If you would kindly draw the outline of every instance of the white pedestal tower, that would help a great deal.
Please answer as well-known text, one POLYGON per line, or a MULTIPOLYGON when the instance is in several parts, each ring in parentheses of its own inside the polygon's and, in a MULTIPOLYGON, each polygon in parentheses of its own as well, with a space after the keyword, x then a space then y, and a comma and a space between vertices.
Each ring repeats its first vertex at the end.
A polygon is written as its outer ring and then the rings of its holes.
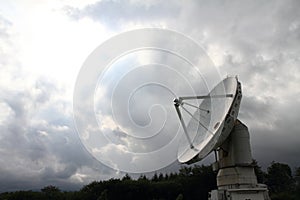
POLYGON ((267 186, 262 184, 257 184, 257 178, 254 171, 254 167, 252 164, 252 159, 248 128, 244 124, 237 120, 229 136, 221 146, 218 150, 218 161, 213 165, 216 171, 218 168, 217 181, 218 190, 211 191, 209 200, 269 200, 267 186))

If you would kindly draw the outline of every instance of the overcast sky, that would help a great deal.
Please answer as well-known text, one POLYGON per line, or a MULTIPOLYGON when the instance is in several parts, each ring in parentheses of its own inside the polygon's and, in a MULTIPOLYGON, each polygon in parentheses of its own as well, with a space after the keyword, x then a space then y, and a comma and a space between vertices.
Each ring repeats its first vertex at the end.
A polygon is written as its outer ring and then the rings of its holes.
MULTIPOLYGON (((73 93, 77 76, 84 62, 97 47, 115 35, 139 28, 157 28, 173 30, 192 39, 201 45, 213 63, 220 76, 237 75, 243 86, 243 97, 239 117, 250 129, 253 156, 265 168, 272 161, 284 162, 293 167, 300 167, 300 129, 299 125, 300 119, 300 7, 299 1, 204 1, 139 1, 135 0, 115 1, 77 1, 65 0, 43 1, 33 0, 21 1, 0 2, 0 187, 0 191, 23 189, 38 189, 46 185, 53 184, 65 189, 77 188, 94 180, 107 179, 114 177, 121 177, 123 173, 101 164, 88 153, 78 136, 73 118, 73 93)), ((190 86, 181 88, 181 80, 186 80, 177 74, 185 74, 184 62, 179 68, 180 59, 174 57, 170 59, 166 53, 153 53, 141 52, 114 63, 112 72, 108 71, 103 82, 98 85, 95 97, 100 101, 94 106, 100 129, 111 130, 117 136, 114 145, 120 149, 138 152, 148 152, 164 146, 174 137, 172 128, 178 129, 178 120, 173 114, 164 116, 169 107, 163 109, 158 106, 151 107, 151 103, 167 105, 174 96, 168 89, 174 90, 180 94, 190 86), (124 138, 125 133, 133 135, 141 132, 147 136, 156 132, 164 133, 164 137, 158 137, 148 144, 124 138), (145 65, 156 62, 161 63, 151 67, 150 73, 142 67, 134 69, 129 74, 125 66, 145 65), (168 87, 164 88, 159 84, 144 90, 135 89, 148 81, 158 82, 168 87), (125 102, 130 111, 131 122, 120 107, 125 102), (102 94, 111 95, 104 90, 115 88, 112 100, 104 98, 102 94), (154 129, 162 126, 161 120, 155 120, 162 116, 166 119, 163 131, 154 129), (107 100, 115 110, 106 110, 107 100), (133 122, 137 125, 134 130, 126 126, 133 122), (120 64, 124 70, 115 75, 120 64), (176 68, 176 73, 170 69, 166 65, 176 68), (110 116, 116 111, 113 123, 110 116), (144 115, 152 108, 150 115, 144 115), (146 127, 144 133, 139 127, 146 127), (128 90, 135 93, 124 93, 128 90), (146 126, 151 121, 151 127, 146 126), (116 83, 111 76, 117 79, 116 83)), ((189 73, 189 83, 199 91, 205 92, 200 81, 198 86, 192 77, 194 73, 189 73)), ((111 157, 118 158, 119 152, 110 151, 113 146, 107 145, 106 149, 111 157)), ((152 162, 160 162, 169 156, 165 150, 163 155, 152 162)), ((172 159, 161 165, 168 164, 172 159)))

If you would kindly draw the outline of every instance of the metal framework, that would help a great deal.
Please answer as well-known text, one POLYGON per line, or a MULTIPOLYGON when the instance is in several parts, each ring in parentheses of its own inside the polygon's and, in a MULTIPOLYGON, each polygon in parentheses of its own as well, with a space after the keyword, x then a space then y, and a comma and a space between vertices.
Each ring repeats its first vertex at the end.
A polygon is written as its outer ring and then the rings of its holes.
POLYGON ((224 94, 222 95, 214 95, 196 96, 188 96, 176 98, 174 101, 174 105, 179 118, 180 122, 182 126, 186 137, 189 143, 191 149, 193 149, 197 150, 193 144, 193 143, 188 133, 186 125, 183 119, 180 107, 189 115, 195 120, 206 130, 211 134, 213 134, 213 132, 206 127, 200 120, 193 116, 193 114, 188 111, 184 106, 185 105, 192 107, 205 112, 210 113, 210 111, 205 109, 200 108, 200 107, 187 102, 182 102, 185 100, 203 99, 214 98, 232 98, 235 96, 232 94, 224 94))

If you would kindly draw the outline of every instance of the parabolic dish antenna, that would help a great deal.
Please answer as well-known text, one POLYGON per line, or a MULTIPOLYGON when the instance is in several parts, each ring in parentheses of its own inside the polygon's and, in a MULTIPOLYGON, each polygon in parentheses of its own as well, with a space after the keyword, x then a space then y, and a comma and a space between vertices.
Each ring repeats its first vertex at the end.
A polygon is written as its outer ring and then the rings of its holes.
POLYGON ((215 149, 220 146, 228 136, 232 128, 237 117, 241 98, 241 87, 236 77, 227 77, 212 89, 210 93, 206 96, 184 97, 180 97, 174 100, 176 109, 185 134, 181 138, 177 156, 180 163, 200 161, 202 159, 215 149), (191 116, 191 119, 187 126, 186 126, 182 116, 181 110, 184 111, 191 116), (203 99, 200 106, 196 106, 188 102, 194 99, 203 99), (193 115, 187 110, 185 106, 190 106, 195 108, 196 110, 193 115))
POLYGON ((217 178, 218 190, 212 190, 209 194, 209 200, 222 200, 253 199, 269 200, 268 191, 266 185, 258 184, 252 163, 252 159, 248 127, 237 119, 242 96, 241 85, 236 77, 227 77, 213 88, 209 94, 205 96, 199 96, 179 97, 173 101, 185 135, 182 135, 177 155, 179 162, 191 164, 200 160, 207 156, 211 151, 215 150, 216 161, 213 165, 213 170, 218 171, 217 178), (181 111, 183 111, 189 115, 191 119, 186 127, 186 125, 181 111), (190 100, 203 99, 199 106, 191 104, 190 100), (187 105, 197 110, 192 114, 187 108, 187 105))

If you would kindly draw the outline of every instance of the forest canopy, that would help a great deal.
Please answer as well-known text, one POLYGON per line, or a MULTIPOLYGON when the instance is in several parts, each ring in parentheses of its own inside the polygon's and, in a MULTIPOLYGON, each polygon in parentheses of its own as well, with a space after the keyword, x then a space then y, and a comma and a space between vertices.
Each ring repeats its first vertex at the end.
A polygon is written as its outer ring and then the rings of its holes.
MULTIPOLYGON (((119 199, 132 200, 138 199, 153 200, 180 200, 207 199, 209 191, 217 188, 216 183, 216 175, 211 166, 198 165, 192 166, 183 166, 177 173, 161 174, 154 174, 151 178, 147 178, 144 174, 137 179, 133 179, 127 174, 121 179, 113 179, 102 181, 95 181, 84 186, 78 191, 62 191, 57 187, 52 185, 46 186, 39 191, 25 191, 5 192, 0 194, 0 199, 11 200, 33 200, 37 199, 42 200, 48 200, 52 199, 63 200, 115 200, 119 199)), ((272 162, 265 173, 254 159, 255 172, 260 183, 264 183, 268 185, 269 192, 272 200, 293 200, 300 199, 300 166, 296 169, 293 175, 292 170, 287 164, 272 162)))

